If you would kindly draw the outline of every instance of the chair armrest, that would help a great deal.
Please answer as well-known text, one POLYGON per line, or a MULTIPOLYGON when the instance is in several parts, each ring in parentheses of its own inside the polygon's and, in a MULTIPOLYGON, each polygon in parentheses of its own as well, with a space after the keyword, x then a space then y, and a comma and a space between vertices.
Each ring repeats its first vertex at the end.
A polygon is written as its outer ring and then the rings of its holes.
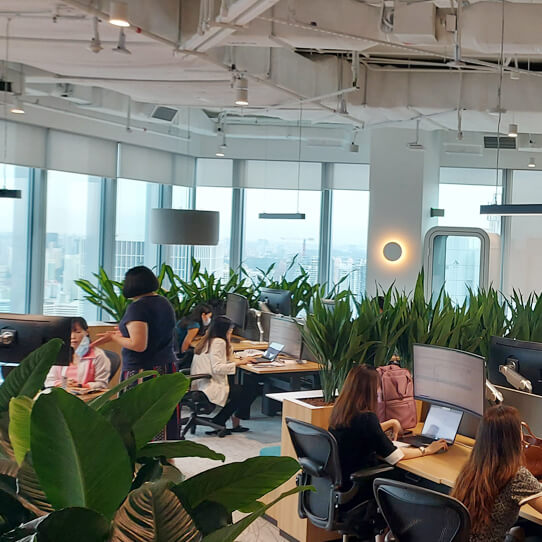
POLYGON ((384 473, 389 472, 394 470, 393 466, 386 464, 381 464, 371 468, 362 469, 351 474, 350 479, 354 482, 358 482, 369 479, 384 473))
POLYGON ((198 374, 194 375, 187 375, 190 381, 198 380, 203 379, 210 379, 213 377, 209 374, 198 374))

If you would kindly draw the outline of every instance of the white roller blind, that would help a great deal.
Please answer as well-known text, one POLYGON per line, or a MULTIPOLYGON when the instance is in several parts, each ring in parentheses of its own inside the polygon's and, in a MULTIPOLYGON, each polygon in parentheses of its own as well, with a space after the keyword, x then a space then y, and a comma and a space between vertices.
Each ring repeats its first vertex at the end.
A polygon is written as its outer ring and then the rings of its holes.
POLYGON ((173 170, 173 185, 193 187, 194 179, 196 163, 196 159, 192 157, 180 155, 174 155, 173 170))
POLYGON ((263 161, 249 160, 247 164, 246 176, 245 181, 241 180, 241 185, 246 188, 285 189, 293 189, 310 190, 321 190, 321 164, 304 162, 299 166, 297 162, 272 161, 263 161))
POLYGON ((125 144, 119 144, 119 178, 138 180, 168 184, 172 184, 173 180, 173 155, 168 152, 147 148, 125 144))
POLYGON ((346 190, 369 190, 369 186, 370 166, 367 164, 345 164, 335 163, 333 166, 333 172, 331 180, 331 186, 328 188, 346 190))
MULTIPOLYGON (((474 168, 464 168, 442 167, 440 169, 440 184, 456 184, 479 185, 495 186, 496 182, 496 173, 495 169, 474 168)), ((499 170, 499 179, 498 184, 502 185, 502 172, 499 170)))
POLYGON ((45 168, 46 162, 46 149, 47 129, 14 122, 10 122, 2 121, 0 125, 0 162, 4 161, 9 164, 39 168, 45 168))
POLYGON ((47 169, 112 178, 116 177, 117 142, 64 132, 51 130, 48 135, 47 152, 47 169))
POLYGON ((230 159, 197 159, 197 186, 218 187, 232 187, 233 169, 233 161, 230 159))

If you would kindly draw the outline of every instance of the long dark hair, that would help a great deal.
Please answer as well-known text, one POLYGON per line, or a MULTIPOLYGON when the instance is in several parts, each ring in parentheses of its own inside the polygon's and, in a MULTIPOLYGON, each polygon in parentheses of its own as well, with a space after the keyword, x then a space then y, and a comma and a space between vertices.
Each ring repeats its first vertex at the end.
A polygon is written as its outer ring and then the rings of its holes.
POLYGON ((217 338, 222 339, 226 342, 227 357, 231 357, 232 351, 231 344, 228 337, 228 331, 234 327, 234 325, 231 319, 225 316, 218 316, 217 318, 213 319, 206 334, 201 342, 196 346, 195 351, 196 354, 207 353, 212 341, 217 338))
POLYGON ((364 364, 352 368, 346 379, 342 390, 339 396, 336 400, 330 418, 330 428, 344 427, 348 427, 351 423, 354 417, 361 412, 375 411, 376 409, 379 380, 378 372, 372 367, 364 364))
POLYGON ((204 328, 202 320, 202 314, 212 313, 213 311, 212 307, 208 304, 201 303, 196 306, 190 313, 182 318, 179 322, 179 328, 187 328, 190 323, 194 322, 200 325, 199 333, 197 334, 202 335, 204 332, 204 328))
POLYGON ((490 523, 493 507, 496 499, 511 479, 515 476, 523 462, 523 454, 521 424, 521 419, 517 409, 509 406, 499 405, 487 410, 478 428, 475 444, 469 459, 458 477, 452 496, 463 502, 469 511, 471 518, 471 527, 472 533, 477 533, 490 523))

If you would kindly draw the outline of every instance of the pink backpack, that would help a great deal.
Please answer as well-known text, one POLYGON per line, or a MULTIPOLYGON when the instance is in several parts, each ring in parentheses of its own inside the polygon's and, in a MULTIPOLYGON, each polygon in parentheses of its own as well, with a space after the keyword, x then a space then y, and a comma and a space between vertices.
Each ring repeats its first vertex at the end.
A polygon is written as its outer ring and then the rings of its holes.
POLYGON ((417 423, 417 414, 414 396, 413 381, 412 375, 408 369, 402 368, 394 364, 377 368, 381 381, 381 393, 378 398, 377 411, 378 419, 382 422, 392 419, 398 419, 404 429, 410 429, 415 427, 417 423))

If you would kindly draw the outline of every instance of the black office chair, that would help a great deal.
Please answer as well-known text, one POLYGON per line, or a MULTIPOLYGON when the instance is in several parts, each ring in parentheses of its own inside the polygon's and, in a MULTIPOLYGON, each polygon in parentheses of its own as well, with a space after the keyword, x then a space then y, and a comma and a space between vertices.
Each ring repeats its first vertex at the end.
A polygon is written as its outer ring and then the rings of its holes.
MULTIPOLYGON (((210 402, 204 392, 197 390, 189 390, 184 396, 180 403, 181 408, 186 406, 190 411, 190 415, 180 420, 181 429, 180 439, 184 440, 189 430, 192 435, 196 433, 197 426, 205 426, 217 431, 217 436, 223 437, 229 434, 228 429, 224 426, 219 425, 213 422, 211 418, 204 417, 213 412, 217 406, 210 402)), ((191 381, 212 378, 209 374, 189 375, 190 369, 185 368, 180 371, 188 377, 191 381)))
POLYGON ((374 484, 374 492, 380 510, 389 526, 391 533, 385 540, 395 540, 399 542, 468 542, 470 529, 470 518, 468 510, 461 502, 447 495, 419 487, 392 480, 382 479, 375 479, 374 484))
POLYGON ((112 351, 108 350, 104 350, 104 352, 108 358, 110 362, 110 372, 109 381, 111 381, 116 374, 119 369, 121 364, 121 360, 120 355, 112 351))
POLYGON ((306 491, 299 494, 298 514, 302 518, 307 518, 313 525, 329 531, 338 531, 346 542, 352 534, 362 540, 371 539, 385 528, 385 523, 378 513, 376 503, 372 494, 372 481, 378 476, 394 469, 389 464, 381 465, 356 472, 351 477, 352 487, 344 491, 337 440, 330 432, 302 421, 286 418, 286 423, 293 445, 302 468, 302 472, 297 479, 297 485, 313 485, 317 491, 306 491))

